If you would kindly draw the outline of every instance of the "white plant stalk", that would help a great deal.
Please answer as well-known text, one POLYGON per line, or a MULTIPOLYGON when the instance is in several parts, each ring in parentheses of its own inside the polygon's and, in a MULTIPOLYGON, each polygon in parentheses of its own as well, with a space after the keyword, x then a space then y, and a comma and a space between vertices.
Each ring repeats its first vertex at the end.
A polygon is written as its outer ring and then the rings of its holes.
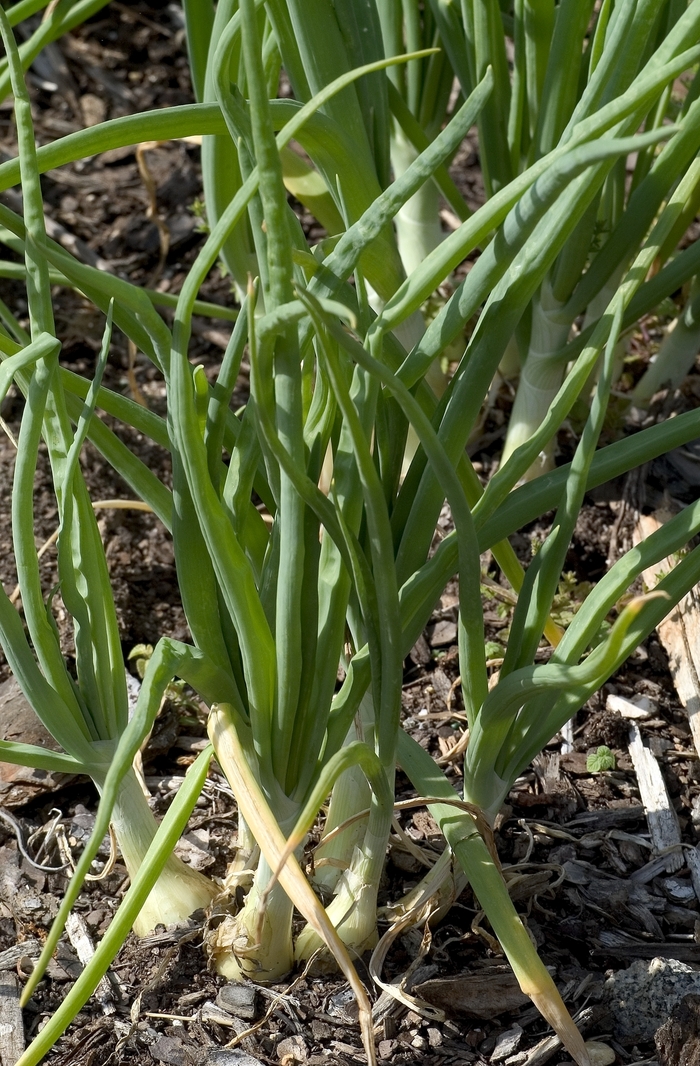
MULTIPOLYGON (((582 331, 596 324, 605 312, 614 296, 622 280, 623 272, 620 267, 611 279, 591 301, 586 311, 582 325, 582 331)), ((625 357, 628 350, 630 334, 623 334, 617 344, 615 350, 615 358, 613 380, 618 381, 622 372, 625 357)), ((581 393, 581 397, 588 403, 599 379, 601 366, 599 361, 594 367, 581 393)))
POLYGON ((313 882, 316 887, 331 893, 335 891, 344 869, 348 867, 357 848, 362 843, 367 821, 358 819, 331 839, 327 844, 323 839, 336 828, 355 815, 369 807, 371 794, 365 775, 357 766, 348 768, 334 786, 324 829, 324 835, 314 853, 314 871, 313 882))
MULTIPOLYGON (((187 865, 176 854, 171 854, 162 872, 134 924, 134 931, 139 936, 145 936, 153 932, 158 925, 168 926, 186 921, 191 914, 210 905, 218 890, 210 880, 187 865)), ((157 831, 156 823, 134 772, 130 770, 123 780, 119 795, 112 814, 112 823, 125 864, 132 880, 138 870, 157 831)))
POLYGON ((272 878, 272 870, 261 854, 252 883, 240 912, 234 917, 227 918, 215 931, 208 943, 217 972, 229 980, 251 979, 262 984, 274 983, 284 978, 292 969, 294 958, 292 943, 292 903, 280 884, 276 882, 271 890, 265 895, 272 878))
POLYGON ((682 314, 670 324, 657 354, 633 392, 632 397, 634 403, 643 406, 647 405, 656 392, 665 387, 677 389, 691 369, 700 350, 700 284, 696 278, 693 283, 689 297, 682 314))
MULTIPOLYGON (((444 236, 440 220, 439 207, 440 203, 438 190, 432 181, 428 181, 408 200, 395 217, 395 225, 398 249, 407 277, 413 272, 442 241, 444 236)), ((403 175, 419 154, 400 128, 395 127, 392 137, 391 157, 395 180, 403 175)))
MULTIPOLYGON (((517 448, 528 441, 540 427, 563 381, 565 366, 561 361, 554 358, 566 344, 571 326, 556 320, 562 305, 554 298, 546 281, 542 287, 538 298, 533 301, 531 337, 527 356, 521 374, 501 461, 503 466, 517 448)), ((528 481, 553 468, 554 462, 552 445, 542 452, 522 480, 528 481)))
MULTIPOLYGON (((351 863, 338 882, 334 899, 326 909, 329 918, 341 939, 351 954, 360 955, 377 944, 377 894, 382 871, 384 866, 392 813, 392 809, 384 810, 374 797, 362 847, 355 849, 351 863)), ((296 940, 295 957, 298 961, 308 959, 323 946, 319 936, 310 926, 306 926, 296 940)))

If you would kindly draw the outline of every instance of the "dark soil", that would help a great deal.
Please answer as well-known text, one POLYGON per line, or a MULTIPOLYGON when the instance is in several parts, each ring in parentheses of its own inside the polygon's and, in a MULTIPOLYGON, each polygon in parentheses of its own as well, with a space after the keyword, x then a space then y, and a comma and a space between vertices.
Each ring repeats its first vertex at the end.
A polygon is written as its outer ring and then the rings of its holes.
MULTIPOLYGON (((605 707, 608 694, 649 697, 656 710, 645 726, 658 756, 687 845, 700 839, 700 771, 685 713, 673 688, 663 648, 654 636, 576 718, 573 751, 562 754, 558 737, 518 780, 497 822, 496 841, 502 863, 522 875, 514 898, 572 1013, 587 1007, 588 1035, 605 1039, 623 1064, 651 1058, 654 1045, 624 1047, 614 1041, 601 995, 606 972, 658 954, 700 965, 698 901, 683 894, 688 871, 675 875, 681 886, 674 898, 663 868, 647 878, 646 822, 627 748, 628 725, 605 707), (586 753, 606 744, 616 755, 616 769, 595 775, 586 770, 586 753), (649 892, 644 906, 629 895, 633 873, 649 892)), ((234 1039, 259 1062, 351 1063, 364 1061, 355 1012, 340 979, 292 975, 286 985, 258 992, 254 1021, 244 1021, 214 1003, 224 981, 207 970, 201 922, 142 941, 130 936, 112 967, 112 1008, 91 999, 47 1059, 63 1066, 224 1063, 210 1055, 234 1039)), ((148 218, 149 201, 133 149, 123 149, 47 174, 43 181, 49 216, 123 277, 176 294, 202 238, 194 205, 202 196, 197 146, 171 141, 145 153, 171 246, 162 263, 159 228, 148 218)), ((35 67, 31 75, 38 140, 43 143, 94 121, 191 100, 179 6, 155 1, 115 3, 56 46, 52 64, 35 67)), ((486 1011, 475 1017, 468 997, 450 992, 444 1022, 396 1006, 381 1020, 379 1059, 393 1063, 463 1064, 488 1062, 503 1031, 524 1029, 505 1060, 508 1066, 568 1061, 564 1051, 539 1047, 549 1030, 531 1005, 516 1005, 505 977, 486 1011)), ((126 657, 137 643, 155 643, 161 635, 187 639, 170 538, 155 517, 138 511, 102 510, 99 514, 126 657)), ((628 543, 636 513, 696 495, 680 458, 669 457, 587 498, 566 565, 574 575, 561 610, 571 610, 628 543)), ((459 788, 460 761, 448 759, 465 726, 457 680, 456 588, 449 588, 405 666, 405 725, 445 767, 459 788)), ((13 828, 0 820, 0 952, 20 942, 28 956, 15 964, 26 973, 65 889, 64 875, 38 871, 21 857, 13 828)), ((469 888, 438 926, 413 984, 469 973, 490 982, 500 959, 469 888)), ((182 702, 165 707, 144 759, 157 812, 164 812, 204 733, 201 708, 182 702)), ((210 874, 222 876, 235 844, 236 807, 225 781, 215 769, 188 827, 189 847, 210 874)), ((12 810, 25 840, 59 812, 70 846, 78 848, 90 825, 97 798, 91 785, 76 780, 12 810)), ((420 848, 431 862, 443 846, 430 815, 421 810, 400 816, 404 836, 392 839, 381 903, 397 899, 421 878, 420 848)), ((57 287, 54 303, 65 367, 91 377, 100 341, 99 318, 79 296, 57 287)), ((164 414, 162 388, 154 369, 140 356, 131 377, 126 340, 116 336, 104 383, 128 395, 137 386, 153 410, 164 414)), ((94 939, 100 939, 127 885, 126 870, 118 863, 104 879, 87 885, 76 908, 94 939)), ((80 966, 67 942, 24 1014, 28 1039, 63 999, 80 966)), ((9 590, 16 582, 9 517, 14 449, 8 437, 0 433, 0 578, 9 590)), ((129 499, 134 495, 90 445, 84 450, 83 470, 92 500, 129 499)), ((192 356, 216 373, 230 328, 223 320, 195 319, 192 356)), ((497 458, 508 395, 505 389, 470 451, 485 479, 497 458)), ((500 575, 489 554, 485 558, 487 639, 499 644, 509 623, 510 607, 498 593, 500 575)), ((47 459, 42 454, 35 489, 36 543, 50 539, 57 521, 47 459)), ((166 484, 170 476, 168 454, 112 420, 109 425, 166 484)), ((396 941, 385 968, 384 980, 400 979, 419 954, 422 934, 413 930, 396 941)), ((675 397, 661 397, 654 418, 698 403, 700 375, 694 375, 675 397)), ((474 144, 465 143, 460 183, 475 202, 482 196, 474 144)), ((524 562, 548 531, 546 518, 512 539, 524 562)), ((231 306, 229 282, 214 270, 201 296, 231 306)), ((11 110, 0 108, 0 148, 15 154, 11 110)), ((19 284, 2 282, 2 298, 21 318, 26 309, 19 284)), ((55 552, 50 548, 41 561, 46 593, 57 584, 55 552)), ((2 417, 16 431, 22 402, 17 394, 7 399, 2 417)), ((58 611, 65 653, 71 655, 71 635, 58 611)), ((416 993, 445 1005, 435 984, 416 993)), ((562 433, 560 460, 570 459, 572 440, 562 433)), ((411 795, 407 781, 399 774, 400 799, 411 795)))

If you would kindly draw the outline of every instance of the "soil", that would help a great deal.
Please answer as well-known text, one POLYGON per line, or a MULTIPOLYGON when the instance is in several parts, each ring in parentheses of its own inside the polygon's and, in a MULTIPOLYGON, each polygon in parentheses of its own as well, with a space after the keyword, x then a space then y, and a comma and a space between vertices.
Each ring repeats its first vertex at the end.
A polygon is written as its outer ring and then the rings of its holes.
MULTIPOLYGON (((700 840, 700 766, 660 641, 653 635, 575 719, 573 751, 564 752, 558 736, 517 781, 496 824, 496 843, 503 867, 520 875, 514 898, 572 1013, 585 1010, 586 1036, 606 1041, 621 1063, 648 1061, 656 1054, 651 1042, 623 1046, 614 1037, 602 993, 605 976, 637 959, 661 955, 700 965, 700 913, 686 873, 649 872, 645 816, 627 749, 628 724, 605 706, 608 695, 647 696, 655 710, 645 727, 663 771, 687 846, 700 840), (592 774, 585 757, 601 744, 613 749, 615 769, 592 774), (632 883, 646 886, 643 902, 629 890, 632 883)), ((58 1066, 225 1063, 213 1053, 236 1042, 252 1062, 364 1062, 355 1012, 344 981, 310 974, 294 975, 276 989, 257 991, 252 1019, 244 1020, 220 998, 224 981, 207 969, 202 921, 140 941, 130 935, 110 971, 110 1001, 90 1000, 46 1060, 58 1066)), ((445 1011, 444 1021, 395 1005, 380 1023, 378 1050, 380 1061, 435 1066, 505 1061, 510 1066, 569 1061, 562 1049, 541 1044, 549 1031, 535 1009, 519 1000, 468 887, 422 948, 422 931, 412 930, 394 943, 382 976, 391 982, 412 968, 414 993, 445 1011), (491 991, 478 1013, 468 984, 467 973, 491 991)), ((46 175, 43 184, 49 216, 123 277, 176 293, 203 237, 196 210, 202 195, 197 146, 171 141, 147 151, 147 164, 156 186, 158 212, 171 237, 166 257, 133 149, 122 149, 46 175)), ((114 3, 57 45, 30 75, 37 135, 41 143, 105 118, 191 101, 181 13, 176 3, 114 3)), ((59 815, 70 848, 79 848, 91 824, 97 796, 89 782, 74 780, 4 800, 17 825, 0 820, 0 952, 20 944, 19 974, 27 972, 65 889, 64 875, 37 870, 19 853, 17 830, 25 842, 59 815)), ((187 640, 169 536, 154 517, 139 511, 99 511, 125 654, 164 635, 187 640)), ((586 590, 629 543, 636 513, 686 502, 698 494, 681 456, 670 456, 587 497, 566 564, 572 575, 560 609, 573 611, 586 590)), ((449 587, 405 666, 404 725, 444 766, 459 788, 459 761, 449 757, 465 726, 457 682, 456 587, 449 587)), ((165 811, 205 732, 201 707, 182 698, 165 706, 143 759, 156 813, 165 811)), ((222 876, 235 846, 236 802, 215 767, 188 827, 183 854, 214 876, 222 876)), ((401 815, 402 836, 393 837, 380 902, 386 906, 413 886, 443 845, 430 816, 420 810, 401 815)), ((54 303, 65 366, 91 378, 100 341, 98 319, 80 297, 56 287, 54 303)), ((24 1014, 28 1040, 62 1000, 81 967, 67 940, 24 1014)), ((108 386, 126 394, 138 387, 153 410, 163 414, 162 386, 145 358, 137 357, 132 376, 126 340, 117 333, 104 379, 108 386)), ((129 883, 120 862, 101 880, 87 884, 76 907, 91 937, 99 940, 129 883)), ((14 446, 0 433, 0 579, 8 590, 16 583, 9 516, 14 446)), ((469 451, 485 480, 495 465, 510 395, 504 385, 469 451)), ((511 612, 489 553, 484 557, 486 634, 495 646, 503 641, 511 612)), ((89 444, 81 462, 92 500, 129 499, 133 494, 89 444)), ((195 319, 192 355, 214 374, 229 334, 224 320, 195 319)), ((36 476, 36 543, 49 540, 57 517, 45 453, 36 476)), ((121 439, 167 484, 170 476, 167 453, 110 419, 121 439)), ((659 397, 650 419, 698 405, 700 374, 692 374, 676 395, 659 397)), ((466 142, 458 162, 460 185, 474 202, 482 196, 474 142, 466 142)), ((547 517, 512 538, 524 562, 547 534, 547 517)), ((230 284, 215 269, 201 292, 205 300, 231 305, 230 284)), ((0 107, 0 150, 15 154, 11 110, 0 107)), ((2 299, 21 317, 27 311, 19 284, 2 281, 2 299)), ((42 580, 47 593, 57 584, 55 552, 49 547, 42 559, 42 580)), ((1 413, 11 432, 18 427, 22 398, 11 394, 1 413)), ((573 430, 561 433, 559 462, 571 458, 573 430)), ((58 600, 59 622, 67 656, 73 651, 58 600)), ((399 799, 412 795, 407 780, 399 774, 399 799)), ((649 354, 640 336, 638 377, 649 354)), ((365 958, 357 963, 371 989, 365 958)), ((0 681, 10 673, 2 660, 0 681)))

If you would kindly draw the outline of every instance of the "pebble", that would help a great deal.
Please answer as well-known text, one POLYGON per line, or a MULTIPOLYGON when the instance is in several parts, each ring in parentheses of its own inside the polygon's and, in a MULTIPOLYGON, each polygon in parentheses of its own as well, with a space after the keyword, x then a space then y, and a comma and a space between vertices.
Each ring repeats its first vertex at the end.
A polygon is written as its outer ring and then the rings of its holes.
POLYGON ((253 986, 237 982, 231 982, 221 988, 216 998, 216 1005, 230 1014, 245 1020, 253 1020, 256 1016, 257 991, 253 986))
POLYGON ((700 994, 700 973, 678 960, 657 957, 651 960, 636 960, 625 970, 617 972, 605 982, 604 997, 613 1015, 613 1036, 624 1045, 652 1040, 657 1030, 670 1015, 676 1005, 688 994, 700 994))
POLYGON ((208 1052, 207 1057, 200 1066, 265 1066, 262 1060, 238 1049, 217 1049, 208 1052))
POLYGON ((300 1035, 294 1035, 283 1039, 277 1046, 276 1052, 279 1059, 287 1066, 291 1066, 295 1063, 302 1063, 306 1061, 308 1057, 308 1049, 304 1040, 300 1035))
POLYGON ((615 1062, 616 1054, 610 1046, 601 1042, 591 1040, 586 1042, 585 1046, 590 1058, 591 1066, 610 1066, 615 1062))
POLYGON ((442 1045, 443 1041, 443 1037, 441 1032, 438 1028, 430 1027, 427 1030, 427 1035, 430 1047, 438 1047, 442 1045))

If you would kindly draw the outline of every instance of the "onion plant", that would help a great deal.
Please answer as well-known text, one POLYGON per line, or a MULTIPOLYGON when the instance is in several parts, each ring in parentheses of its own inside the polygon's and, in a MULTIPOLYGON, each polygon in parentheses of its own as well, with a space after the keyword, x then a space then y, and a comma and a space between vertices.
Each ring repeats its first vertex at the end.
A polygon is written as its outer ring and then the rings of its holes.
MULTIPOLYGON (((6 360, 2 368, 2 395, 15 379, 27 397, 17 447, 12 499, 13 542, 27 636, 16 610, 4 592, 0 592, 1 638, 9 663, 42 721, 66 752, 56 756, 44 750, 3 744, 4 758, 46 768, 54 764, 89 774, 113 805, 111 818, 126 864, 135 874, 156 833, 156 824, 128 759, 125 763, 122 748, 131 746, 148 698, 148 687, 130 727, 124 664, 105 557, 94 514, 78 462, 110 344, 112 317, 109 311, 97 372, 84 400, 70 403, 58 381, 59 342, 55 337, 47 263, 39 249, 44 237, 42 204, 36 168, 28 97, 19 73, 19 60, 6 22, 1 26, 14 76, 15 111, 21 151, 26 230, 25 251, 30 332, 19 345, 5 334, 0 340, 6 360), (44 599, 34 538, 33 486, 38 450, 42 437, 48 449, 59 517, 58 554, 59 586, 44 599), (68 670, 53 617, 51 603, 58 593, 73 621, 75 676, 68 670)), ((151 931, 158 922, 179 920, 210 902, 215 889, 207 880, 171 855, 157 887, 136 922, 141 932, 151 931)))
MULTIPOLYGON (((25 218, 0 205, 0 241, 23 255, 31 321, 30 337, 2 307, 2 384, 15 380, 27 397, 18 451, 14 527, 27 640, 17 611, 0 595, 0 641, 24 691, 65 751, 57 754, 4 743, 2 757, 49 768, 88 768, 102 792, 97 825, 24 998, 35 988, 110 817, 121 823, 135 755, 173 675, 186 679, 210 707, 209 737, 237 798, 243 863, 234 863, 228 884, 248 887, 242 908, 212 927, 208 947, 227 976, 275 982, 322 947, 341 965, 358 996, 367 1055, 374 1058, 369 1002, 351 959, 376 943, 377 895, 392 820, 395 770, 402 766, 442 827, 450 849, 422 887, 435 896, 453 855, 473 889, 522 985, 581 1065, 587 1051, 511 902, 491 845, 492 823, 517 774, 700 578, 700 548, 686 553, 653 594, 617 607, 642 570, 682 548, 700 529, 700 506, 691 506, 611 568, 563 633, 549 617, 585 490, 700 435, 700 414, 694 411, 597 451, 614 381, 616 350, 626 329, 700 271, 695 246, 675 254, 695 204, 700 176, 693 87, 671 125, 664 122, 671 85, 700 61, 700 2, 603 5, 592 27, 590 6, 562 0, 549 20, 530 4, 449 4, 405 5, 406 28, 396 28, 393 5, 333 0, 221 0, 217 6, 185 2, 196 104, 103 123, 36 150, 19 58, 7 20, 0 14, 17 113, 20 159, 0 165, 0 189, 22 182, 25 218), (44 234, 39 172, 121 145, 201 134, 210 230, 185 281, 169 328, 148 292, 80 262, 44 234), (162 639, 150 660, 135 715, 127 723, 123 672, 102 546, 77 459, 88 437, 173 534, 179 586, 193 644, 162 639), (460 583, 459 644, 462 695, 469 725, 462 798, 400 723, 402 666, 449 580, 460 583), (92 383, 60 368, 50 303, 52 282, 74 287, 117 324, 163 375, 168 403, 165 420, 100 385, 110 331, 92 383), (547 405, 484 489, 464 451, 501 360, 514 339, 531 345, 551 319, 559 331, 551 350, 562 373, 547 405), (431 182, 446 190, 443 169, 473 124, 478 124, 488 202, 406 271, 404 233, 398 246, 394 222, 431 182), (51 456, 60 514, 59 590, 76 624, 77 679, 67 673, 39 582, 32 531, 31 482, 41 437, 51 456), (220 369, 213 382, 187 357, 193 314, 214 312, 198 300, 201 286, 221 256, 242 300, 220 369), (489 689, 480 593, 480 555, 489 548, 517 595, 510 640, 498 681, 489 689), (571 465, 517 488, 586 389, 593 395, 571 465), (170 449, 174 488, 169 492, 95 415, 99 407, 170 449), (286 194, 301 173, 330 238, 310 249, 286 194), (556 512, 548 539, 524 572, 507 537, 550 509, 556 512), (477 313, 479 320, 457 369, 439 398, 427 379, 432 365, 477 313), (473 268, 426 331, 415 317, 463 258, 481 249, 473 268), (331 803, 316 875, 307 880, 298 860, 327 796, 331 803), (249 402, 234 413, 231 400, 246 347, 251 367, 249 402), (443 129, 448 59, 462 93, 443 129), (447 499, 455 528, 432 552, 437 518, 447 499), (400 164, 392 110, 414 147, 400 164), (409 429, 420 442, 405 478, 401 474, 409 429), (591 244, 600 212, 611 228, 594 256, 591 244), (417 103, 433 84, 435 105, 430 123, 417 103), (296 99, 275 99, 281 66, 296 99), (546 666, 535 663, 542 639, 556 646, 546 666), (406 50, 438 39, 445 55, 406 50), (294 906, 308 923, 293 941, 294 906), (506 63, 505 34, 515 43, 513 70, 506 63), (289 159, 292 140, 306 151, 300 164, 289 159), (629 194, 623 176, 630 157, 636 166, 629 194)), ((135 857, 142 865, 93 962, 19 1062, 36 1064, 83 1004, 114 956, 156 878, 171 870, 170 851, 204 780, 210 750, 198 762, 164 823, 135 857)), ((199 895, 184 910, 207 903, 214 889, 198 877, 199 895)))
MULTIPOLYGON (((683 120, 682 134, 659 151, 651 145, 626 165, 624 158, 603 163, 571 190, 575 221, 536 290, 514 338, 523 364, 504 451, 504 460, 536 432, 566 375, 565 344, 583 314, 584 327, 600 318, 647 233, 649 224, 698 151, 696 96, 668 85, 648 101, 640 99, 638 109, 622 120, 617 132, 658 129, 677 119, 683 120)), ((502 74, 501 93, 493 95, 494 111, 489 117, 501 132, 484 142, 484 150, 493 160, 485 169, 499 175, 501 182, 517 175, 557 145, 570 142, 576 127, 606 101, 632 87, 645 67, 662 60, 678 39, 679 17, 686 5, 630 3, 604 6, 591 33, 589 24, 592 3, 562 3, 545 16, 527 2, 513 6, 513 26, 508 28, 515 52, 510 79, 503 63, 504 34, 490 27, 481 35, 475 6, 472 63, 491 62, 502 74)), ((674 367, 682 379, 689 364, 682 351, 687 330, 681 327, 674 344, 671 338, 659 366, 674 367)), ((552 465, 553 441, 537 458, 526 477, 552 465)), ((678 233, 660 251, 659 266, 676 251, 678 233)), ((586 383, 580 396, 589 403, 591 382, 586 383)), ((698 193, 693 194, 686 208, 694 214, 698 193)))

